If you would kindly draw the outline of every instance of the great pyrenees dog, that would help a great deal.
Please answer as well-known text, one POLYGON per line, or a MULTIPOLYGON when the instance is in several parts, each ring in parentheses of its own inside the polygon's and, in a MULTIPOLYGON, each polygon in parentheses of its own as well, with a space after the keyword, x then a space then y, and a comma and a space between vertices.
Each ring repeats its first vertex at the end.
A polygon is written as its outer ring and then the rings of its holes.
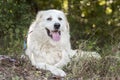
POLYGON ((38 68, 51 71, 52 74, 63 77, 67 75, 66 74, 61 68, 69 62, 71 57, 77 52, 73 50, 72 51, 70 41, 69 28, 69 24, 65 15, 62 11, 56 10, 46 10, 44 11, 39 11, 34 22, 31 25, 28 32, 27 42, 27 46, 26 53, 31 61, 32 65, 36 66, 38 68))
MULTIPOLYGON (((62 11, 52 9, 54 10, 51 10, 39 11, 34 22, 31 25, 28 32, 27 43, 26 55, 28 56, 31 61, 32 65, 36 66, 37 68, 51 71, 54 75, 64 77, 66 76, 66 74, 61 68, 69 62, 70 62, 70 59, 76 54, 76 50, 73 50, 71 49, 69 29, 69 24, 65 15, 62 11)), ((82 57, 83 55, 84 54, 86 56, 84 53, 85 52, 79 51, 82 52, 81 55, 82 57)), ((96 53, 95 54, 96 56, 96 53)))

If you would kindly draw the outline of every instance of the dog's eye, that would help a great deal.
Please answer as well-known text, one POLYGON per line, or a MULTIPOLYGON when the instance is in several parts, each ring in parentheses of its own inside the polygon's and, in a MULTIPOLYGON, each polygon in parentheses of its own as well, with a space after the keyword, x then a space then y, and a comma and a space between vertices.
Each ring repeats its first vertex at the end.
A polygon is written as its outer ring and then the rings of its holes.
POLYGON ((53 19, 50 17, 46 19, 49 21, 51 21, 53 19))
POLYGON ((61 21, 63 19, 61 17, 57 17, 59 18, 57 19, 61 21))

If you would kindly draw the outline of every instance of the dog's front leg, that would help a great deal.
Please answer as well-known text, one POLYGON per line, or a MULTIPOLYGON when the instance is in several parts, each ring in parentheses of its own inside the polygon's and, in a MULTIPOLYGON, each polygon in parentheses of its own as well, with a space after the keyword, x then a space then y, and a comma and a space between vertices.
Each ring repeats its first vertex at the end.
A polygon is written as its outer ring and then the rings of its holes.
POLYGON ((47 70, 48 70, 53 74, 57 76, 64 77, 66 76, 66 73, 62 70, 54 66, 44 63, 40 63, 36 64, 36 67, 40 69, 47 70))
POLYGON ((67 64, 70 60, 70 56, 69 53, 65 50, 63 50, 62 53, 62 58, 59 62, 55 64, 55 66, 61 68, 67 64))
POLYGON ((69 57, 71 58, 76 55, 77 55, 77 50, 71 50, 73 49, 69 50, 68 54, 69 52, 69 57))

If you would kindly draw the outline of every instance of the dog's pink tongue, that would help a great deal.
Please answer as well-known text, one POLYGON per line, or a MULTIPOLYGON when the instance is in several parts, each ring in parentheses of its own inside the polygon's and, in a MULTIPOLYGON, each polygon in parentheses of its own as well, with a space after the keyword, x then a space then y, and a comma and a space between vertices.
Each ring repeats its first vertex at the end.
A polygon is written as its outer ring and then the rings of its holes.
POLYGON ((52 37, 54 41, 59 41, 60 40, 60 36, 59 32, 52 32, 52 37))

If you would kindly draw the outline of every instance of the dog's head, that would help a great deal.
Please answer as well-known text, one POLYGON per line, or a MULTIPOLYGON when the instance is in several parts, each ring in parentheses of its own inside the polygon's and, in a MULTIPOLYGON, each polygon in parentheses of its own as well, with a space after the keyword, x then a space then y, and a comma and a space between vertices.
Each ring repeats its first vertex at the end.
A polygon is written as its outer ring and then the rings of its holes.
POLYGON ((69 32, 69 25, 64 13, 62 11, 56 10, 45 10, 47 11, 42 11, 38 12, 37 16, 36 17, 37 24, 38 22, 40 26, 38 27, 42 27, 42 30, 43 28, 46 32, 48 37, 49 37, 54 41, 59 41, 61 38, 63 32, 69 32))

